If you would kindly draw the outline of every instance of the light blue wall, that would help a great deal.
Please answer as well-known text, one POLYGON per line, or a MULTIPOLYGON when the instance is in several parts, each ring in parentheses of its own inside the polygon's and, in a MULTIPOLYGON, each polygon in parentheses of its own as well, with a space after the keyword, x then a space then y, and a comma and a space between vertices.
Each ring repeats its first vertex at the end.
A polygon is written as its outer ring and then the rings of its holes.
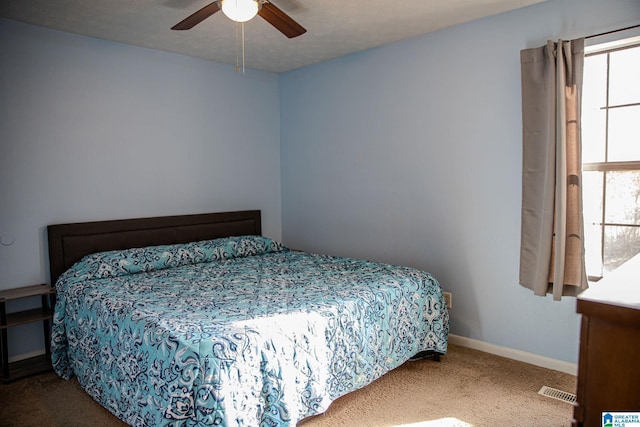
MULTIPOLYGON (((50 223, 261 208, 264 233, 302 249, 369 258, 415 266, 433 272, 454 297, 452 333, 573 362, 577 355, 578 319, 572 298, 560 303, 533 296, 517 285, 518 266, 521 146, 519 50, 543 44, 547 38, 570 38, 639 23, 640 3, 636 0, 566 0, 549 2, 280 75, 251 70, 240 76, 228 65, 54 31, 0 19, 0 234, 14 236, 15 244, 0 247, 0 289, 48 281, 45 226, 50 223)), ((11 354, 21 354, 43 347, 36 327, 13 332, 11 354)))
MULTIPOLYGON (((281 239, 279 78, 277 74, 248 70, 246 75, 236 73, 233 66, 56 31, 0 19, 0 234, 14 236, 15 244, 0 247, 0 289, 39 283, 49 280, 45 225, 54 223, 251 209, 262 209, 264 235, 281 239)), ((40 343, 33 339, 12 343, 11 354, 22 354, 42 347, 39 332, 40 343)), ((24 334, 16 327, 10 330, 15 342, 24 334)))
POLYGON ((570 362, 576 362, 579 336, 579 318, 575 313, 575 298, 553 303, 552 298, 538 297, 518 285, 521 185, 521 110, 519 50, 544 44, 547 39, 570 39, 639 23, 640 2, 636 0, 557 0, 544 3, 286 73, 281 76, 281 130, 283 238, 287 245, 306 250, 406 264, 433 272, 445 290, 453 293, 451 333, 570 362))

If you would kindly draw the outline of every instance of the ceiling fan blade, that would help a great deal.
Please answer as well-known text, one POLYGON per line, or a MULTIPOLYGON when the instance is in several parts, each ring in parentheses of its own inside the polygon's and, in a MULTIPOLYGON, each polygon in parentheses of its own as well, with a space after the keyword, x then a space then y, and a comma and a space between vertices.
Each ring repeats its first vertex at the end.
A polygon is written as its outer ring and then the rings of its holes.
POLYGON ((262 7, 258 12, 259 15, 282 33, 289 38, 293 38, 301 35, 305 33, 306 29, 299 24, 280 9, 270 2, 264 2, 262 7))
POLYGON ((172 27, 170 28, 173 30, 186 30, 190 29, 212 15, 220 10, 220 6, 218 1, 214 1, 214 2, 202 8, 172 27))

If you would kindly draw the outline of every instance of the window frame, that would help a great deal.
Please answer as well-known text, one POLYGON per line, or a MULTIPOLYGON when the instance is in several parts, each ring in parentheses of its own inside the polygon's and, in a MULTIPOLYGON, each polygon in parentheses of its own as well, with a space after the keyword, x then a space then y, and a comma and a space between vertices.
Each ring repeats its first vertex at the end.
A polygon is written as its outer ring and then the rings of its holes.
POLYGON ((607 186, 607 175, 609 172, 632 171, 636 171, 640 172, 640 160, 624 161, 608 161, 609 151, 609 111, 618 108, 633 107, 640 106, 640 102, 616 105, 610 105, 610 76, 611 70, 610 66, 611 54, 619 51, 636 48, 640 48, 640 37, 633 37, 633 38, 621 40, 613 43, 599 44, 585 50, 585 58, 593 56, 606 55, 606 86, 605 105, 600 109, 605 110, 604 157, 604 161, 598 162, 582 162, 582 172, 602 172, 602 182, 601 186, 602 190, 601 200, 602 206, 600 222, 591 224, 600 226, 600 261, 602 268, 602 275, 598 276, 588 275, 588 282, 596 282, 600 280, 604 277, 605 273, 604 267, 605 263, 605 240, 606 238, 605 227, 610 226, 640 227, 640 224, 616 223, 612 223, 606 222, 607 186))

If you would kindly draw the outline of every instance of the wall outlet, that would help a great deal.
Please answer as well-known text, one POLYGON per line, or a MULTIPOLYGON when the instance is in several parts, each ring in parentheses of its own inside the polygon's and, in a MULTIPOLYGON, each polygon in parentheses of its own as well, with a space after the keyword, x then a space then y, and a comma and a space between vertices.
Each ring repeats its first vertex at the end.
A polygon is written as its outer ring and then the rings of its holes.
POLYGON ((452 293, 448 292, 443 292, 443 294, 445 302, 447 308, 452 308, 452 293))

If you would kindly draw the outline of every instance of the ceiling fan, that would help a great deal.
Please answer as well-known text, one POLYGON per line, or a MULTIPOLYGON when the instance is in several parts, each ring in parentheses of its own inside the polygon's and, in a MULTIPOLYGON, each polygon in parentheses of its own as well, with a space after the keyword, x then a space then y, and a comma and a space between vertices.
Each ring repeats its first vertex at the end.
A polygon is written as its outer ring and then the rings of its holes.
POLYGON ((187 30, 192 28, 220 10, 233 20, 239 22, 244 22, 250 19, 257 14, 259 15, 283 34, 289 38, 293 38, 304 34, 307 30, 268 0, 216 0, 192 14, 171 28, 173 30, 187 30), (244 6, 248 7, 249 11, 247 15, 237 14, 235 8, 243 9, 244 6))

